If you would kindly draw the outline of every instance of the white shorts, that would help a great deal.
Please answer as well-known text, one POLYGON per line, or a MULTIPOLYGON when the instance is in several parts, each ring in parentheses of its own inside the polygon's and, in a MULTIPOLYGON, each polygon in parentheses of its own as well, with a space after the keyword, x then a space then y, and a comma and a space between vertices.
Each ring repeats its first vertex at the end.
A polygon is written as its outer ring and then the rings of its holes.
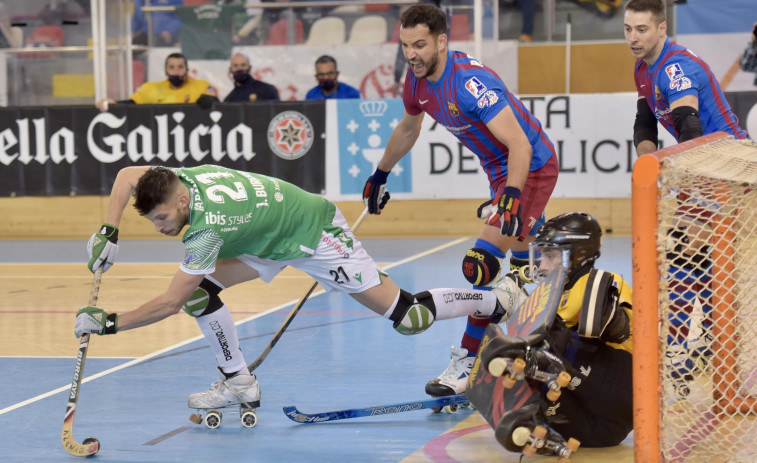
POLYGON ((312 256, 285 261, 276 261, 247 254, 236 257, 243 263, 258 271, 262 280, 269 283, 274 277, 288 266, 304 271, 316 280, 326 291, 341 291, 349 293, 360 293, 380 284, 383 273, 380 268, 364 249, 361 243, 354 235, 342 213, 337 209, 332 225, 343 229, 343 233, 336 237, 332 233, 323 232, 315 252, 312 256))

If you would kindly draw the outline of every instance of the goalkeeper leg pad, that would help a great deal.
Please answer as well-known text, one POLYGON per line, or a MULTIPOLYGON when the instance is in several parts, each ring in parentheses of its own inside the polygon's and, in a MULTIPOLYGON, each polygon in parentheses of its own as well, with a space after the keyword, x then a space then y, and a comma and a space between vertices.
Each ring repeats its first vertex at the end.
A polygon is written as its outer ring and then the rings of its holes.
POLYGON ((197 289, 196 289, 182 308, 186 313, 195 318, 215 312, 224 306, 220 298, 219 294, 222 288, 207 278, 204 278, 197 289))
POLYGON ((400 289, 400 293, 396 304, 389 319, 393 321, 393 326, 395 330, 404 335, 412 335, 421 333, 430 327, 435 320, 436 310, 432 296, 427 290, 414 295, 404 290, 400 289))

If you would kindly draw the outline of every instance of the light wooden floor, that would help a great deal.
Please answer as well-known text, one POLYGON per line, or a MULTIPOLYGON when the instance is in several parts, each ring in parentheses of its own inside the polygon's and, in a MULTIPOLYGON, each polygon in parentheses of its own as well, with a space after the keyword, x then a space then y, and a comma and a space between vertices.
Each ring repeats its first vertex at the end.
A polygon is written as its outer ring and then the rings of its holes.
MULTIPOLYGON (((82 263, 4 263, 0 262, 0 366, 7 359, 28 358, 27 371, 33 371, 36 359, 53 358, 69 359, 63 375, 69 381, 79 341, 73 337, 74 312, 87 302, 93 277, 82 263)), ((423 439, 417 450, 397 459, 407 463, 422 462, 518 462, 519 455, 507 452, 495 440, 491 429, 476 412, 468 412, 442 426, 433 436, 423 439)), ((90 363, 115 358, 134 359, 181 345, 202 335, 194 321, 182 313, 155 325, 105 338, 94 337, 89 352, 90 363)), ((123 263, 116 265, 104 275, 98 304, 109 311, 127 311, 163 291, 177 268, 175 263, 123 263)), ((270 284, 251 282, 223 291, 223 297, 237 322, 243 322, 297 300, 312 284, 312 279, 299 271, 287 269, 270 284)), ((417 253, 441 246, 437 260, 449 265, 449 270, 436 268, 442 265, 420 261, 415 270, 412 262, 402 264, 402 281, 423 285, 431 268, 457 278, 459 255, 470 243, 449 244, 454 240, 438 239, 427 244, 421 239, 402 246, 417 253)), ((581 449, 570 461, 629 463, 633 460, 633 441, 630 435, 621 446, 605 449, 581 449)), ((329 297, 326 307, 321 310, 315 300, 311 308, 313 317, 328 310, 338 310, 338 316, 359 320, 370 318, 371 312, 349 302, 335 302, 331 296, 314 296, 314 300, 329 297)), ((373 248, 388 246, 377 251, 372 250, 367 240, 364 244, 374 256, 389 269, 407 256, 396 244, 404 240, 380 240, 373 248)), ((423 420, 440 420, 445 418, 425 417, 424 411, 394 415, 384 426, 406 426, 421 421, 420 427, 409 428, 408 433, 441 424, 435 421, 423 426, 423 420)), ((430 349, 419 343, 415 349, 433 362, 429 371, 442 370, 447 363, 438 347, 430 349)), ((383 404, 381 399, 370 400, 356 391, 342 397, 343 408, 383 404)), ((388 341, 375 340, 374 347, 380 350, 388 348, 382 342, 397 343, 396 333, 384 326, 387 321, 374 316, 369 323, 377 323, 388 341)), ((24 407, 7 401, 0 404, 0 427, 6 419, 17 422, 11 415, 21 412, 24 407)), ((58 393, 58 402, 52 407, 51 429, 62 424, 64 398, 58 393)), ((383 429, 381 423, 351 420, 351 431, 383 429)), ((34 377, 30 376, 0 383, 3 388, 14 387, 15 396, 19 396, 18 388, 34 377)), ((440 343, 448 345, 459 340, 461 329, 453 327, 440 343)), ((296 336, 285 336, 274 351, 295 348, 296 336)), ((0 453, 6 453, 8 443, 14 439, 11 430, 0 434, 0 453)), ((164 454, 150 453, 149 458, 141 455, 137 461, 167 461, 164 454)), ((412 389, 421 391, 426 378, 422 375, 407 380, 414 383, 412 389)), ((277 327, 288 310, 263 317, 275 317, 270 326, 277 327)), ((105 449, 96 457, 102 461, 133 461, 132 458, 110 460, 105 449)), ((392 452, 376 452, 376 459, 392 461, 392 452)), ((336 455, 319 461, 351 461, 348 457, 336 455)), ((286 418, 279 412, 269 421, 282 420, 281 426, 289 425, 286 418)), ((324 426, 317 439, 328 439, 329 424, 324 426)), ((58 456, 65 455, 57 441, 50 444, 58 456)), ((348 448, 367 444, 357 441, 342 443, 348 448)), ((554 457, 537 457, 526 461, 555 461, 554 457)), ((261 426, 252 431, 264 436, 267 427, 261 426)), ((413 337, 425 342, 432 339, 425 334, 413 337)), ((348 378, 351 383, 361 383, 361 377, 348 378)), ((612 259, 612 252, 603 253, 603 259, 612 259)), ((323 331, 326 337, 343 335, 323 331)), ((181 429, 187 422, 180 421, 174 425, 181 429)), ((263 344, 271 337, 261 335, 263 344)), ((269 366, 277 362, 272 354, 269 366)), ((203 347, 205 341, 200 339, 196 344, 203 347)), ((203 373, 212 382, 206 367, 203 373)), ((154 407, 164 408, 162 403, 154 403, 154 407)), ((322 411, 314 405, 310 411, 322 411)), ((331 399, 341 400, 332 393, 331 399)), ((263 457, 258 461, 273 461, 263 457)), ((308 349, 307 342, 300 349, 308 349)), ((362 458, 353 461, 370 461, 362 458)))

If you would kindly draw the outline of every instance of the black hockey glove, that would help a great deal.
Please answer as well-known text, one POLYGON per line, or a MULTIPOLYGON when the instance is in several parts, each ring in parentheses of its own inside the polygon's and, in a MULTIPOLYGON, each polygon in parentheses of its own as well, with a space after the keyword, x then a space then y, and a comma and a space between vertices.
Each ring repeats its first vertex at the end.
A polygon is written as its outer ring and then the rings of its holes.
POLYGON ((386 189, 386 183, 389 172, 385 172, 377 168, 373 175, 366 181, 363 192, 363 200, 370 214, 380 214, 382 209, 383 209, 390 198, 390 194, 386 189))

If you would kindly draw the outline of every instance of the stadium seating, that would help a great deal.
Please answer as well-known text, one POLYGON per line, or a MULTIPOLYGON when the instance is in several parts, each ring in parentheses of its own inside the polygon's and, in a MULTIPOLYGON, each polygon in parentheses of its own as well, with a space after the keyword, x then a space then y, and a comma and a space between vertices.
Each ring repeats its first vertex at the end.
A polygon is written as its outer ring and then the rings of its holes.
POLYGON ((316 20, 312 25, 305 45, 340 45, 345 43, 346 27, 344 20, 338 17, 332 16, 328 16, 316 20))
POLYGON ((387 25, 386 21, 382 16, 374 15, 367 15, 359 18, 354 22, 351 28, 349 38, 347 43, 353 45, 368 45, 381 44, 386 41, 387 33, 387 25))
MULTIPOLYGON (((272 25, 265 45, 284 45, 288 44, 288 19, 284 18, 277 21, 272 25)), ((302 21, 296 18, 295 23, 295 43, 300 44, 304 42, 304 26, 302 21)))

